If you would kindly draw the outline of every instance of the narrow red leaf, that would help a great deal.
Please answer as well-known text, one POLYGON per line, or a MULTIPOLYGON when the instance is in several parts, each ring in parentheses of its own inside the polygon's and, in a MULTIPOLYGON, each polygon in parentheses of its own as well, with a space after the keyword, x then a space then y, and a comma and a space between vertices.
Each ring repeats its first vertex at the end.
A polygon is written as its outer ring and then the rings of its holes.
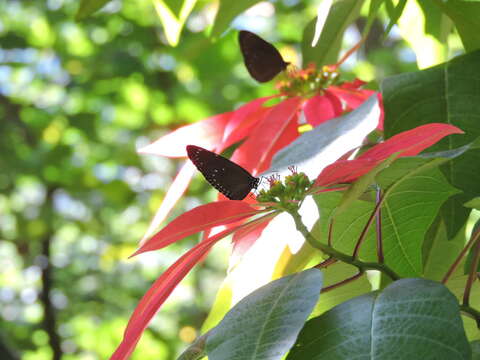
POLYGON ((134 349, 147 325, 178 284, 188 273, 208 252, 215 243, 231 233, 234 229, 218 234, 201 242, 182 256, 159 277, 145 294, 134 311, 125 330, 123 340, 109 360, 124 360, 128 358, 134 349))
POLYGON ((451 134, 460 134, 464 133, 462 130, 452 125, 444 123, 431 123, 425 125, 419 126, 415 128, 398 134, 377 145, 363 153, 359 158, 371 158, 383 160, 395 152, 401 152, 399 156, 413 156, 436 143, 444 137, 451 134))
POLYGON ((222 150, 239 141, 249 134, 250 130, 255 126, 257 122, 261 120, 265 114, 269 112, 270 108, 261 106, 266 102, 276 96, 265 97, 256 99, 242 106, 233 112, 232 116, 226 124, 222 142, 222 150))
POLYGON ((254 174, 259 173, 259 168, 264 168, 266 162, 272 149, 277 141, 281 136, 284 130, 288 128, 289 122, 295 120, 298 111, 303 101, 302 97, 295 97, 286 100, 272 107, 272 109, 252 132, 248 138, 235 152, 231 160, 242 166, 254 174))
POLYGON ((227 224, 252 216, 260 212, 252 206, 245 202, 241 201, 227 200, 202 205, 180 215, 142 245, 132 256, 148 251, 160 249, 170 244, 200 231, 209 229, 216 226, 227 224))
POLYGON ((380 160, 376 159, 355 159, 353 160, 339 160, 325 167, 317 178, 314 184, 314 187, 323 187, 336 184, 346 183, 363 175, 375 167, 380 160))
POLYGON ((464 132, 453 125, 438 123, 433 123, 425 125, 400 133, 368 150, 358 158, 353 160, 343 160, 337 161, 324 168, 316 180, 314 186, 317 187, 335 184, 350 182, 365 174, 371 170, 378 164, 396 152, 400 153, 399 157, 410 156, 416 155, 423 150, 437 142, 447 135, 464 132))
POLYGON ((138 151, 139 153, 150 154, 169 157, 187 157, 185 148, 187 144, 192 144, 200 146, 209 150, 214 150, 222 139, 225 127, 229 120, 233 116, 233 112, 228 112, 219 114, 190 125, 183 126, 169 133, 143 148, 138 151))

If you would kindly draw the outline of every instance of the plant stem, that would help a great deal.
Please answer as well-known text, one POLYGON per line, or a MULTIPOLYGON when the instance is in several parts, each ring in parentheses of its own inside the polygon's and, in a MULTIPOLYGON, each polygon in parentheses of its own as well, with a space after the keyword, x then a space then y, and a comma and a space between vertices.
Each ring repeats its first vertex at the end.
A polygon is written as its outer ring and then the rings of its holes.
POLYGON ((461 305, 460 308, 461 311, 476 321, 477 327, 478 328, 480 328, 480 312, 474 309, 469 306, 463 305, 461 305))
MULTIPOLYGON (((382 229, 381 216, 382 218, 381 210, 381 206, 378 210, 376 217, 376 232, 377 246, 377 250, 378 262, 383 265, 384 261, 383 246, 382 229)), ((376 201, 377 205, 380 203, 381 199, 381 189, 377 187, 376 197, 376 201)))
POLYGON ((450 277, 456 269, 468 250, 470 248, 480 235, 480 230, 479 230, 472 234, 470 239, 464 248, 457 257, 453 264, 452 264, 447 272, 441 282, 444 284, 448 281, 450 277))
POLYGON ((364 272, 366 270, 377 270, 387 275, 393 280, 397 280, 401 277, 384 264, 372 263, 363 262, 349 255, 340 252, 327 245, 320 242, 311 234, 303 223, 300 215, 297 210, 289 210, 290 215, 293 217, 297 230, 301 233, 309 244, 327 254, 336 259, 352 265, 358 268, 360 272, 364 272))
POLYGON ((366 238, 369 229, 379 211, 383 201, 383 200, 382 196, 377 203, 374 210, 371 214, 357 242, 352 255, 354 257, 352 258, 357 258, 360 247, 366 238))
POLYGON ((329 258, 318 264, 314 266, 314 267, 318 269, 325 268, 326 268, 331 265, 335 263, 337 260, 331 257, 329 257, 329 258))
POLYGON ((468 306, 469 306, 469 302, 470 294, 471 289, 476 276, 477 270, 479 264, 480 258, 480 239, 476 241, 476 247, 475 245, 474 255, 466 285, 465 287, 463 299, 463 305, 468 306))
POLYGON ((360 271, 359 272, 351 277, 345 279, 339 282, 332 285, 326 287, 322 289, 322 293, 332 290, 338 287, 348 283, 357 279, 358 278, 364 274, 362 273, 364 272, 360 271))

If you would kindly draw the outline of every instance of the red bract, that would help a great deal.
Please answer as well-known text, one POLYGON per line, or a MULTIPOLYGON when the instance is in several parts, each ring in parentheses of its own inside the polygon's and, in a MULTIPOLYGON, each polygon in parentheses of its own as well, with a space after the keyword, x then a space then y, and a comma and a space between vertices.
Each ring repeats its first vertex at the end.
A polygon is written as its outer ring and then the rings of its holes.
MULTIPOLYGON (((127 359, 135 347, 141 335, 150 321, 178 284, 198 262, 206 256, 214 244, 230 234, 234 234, 234 245, 235 255, 239 255, 244 252, 253 244, 267 225, 279 212, 266 208, 255 203, 253 204, 242 201, 225 200, 199 206, 181 215, 143 244, 133 255, 165 247, 192 234, 202 231, 210 231, 213 227, 224 226, 228 229, 214 235, 207 236, 198 244, 182 256, 158 278, 141 300, 130 319, 124 334, 124 339, 110 359, 118 360, 127 359)), ((464 133, 459 129, 449 124, 427 124, 399 134, 382 143, 375 146, 354 160, 339 160, 325 168, 315 181, 314 187, 325 187, 353 181, 366 173, 393 154, 398 153, 398 156, 413 156, 437 142, 447 135, 464 133)), ((285 104, 294 107, 295 98, 285 104)))
MULTIPOLYGON (((334 86, 324 82, 326 89, 317 88, 305 90, 305 84, 314 83, 318 85, 318 81, 313 81, 315 76, 327 73, 324 71, 320 72, 311 67, 292 74, 289 83, 283 83, 281 90, 282 101, 270 107, 264 106, 267 101, 280 96, 278 95, 256 99, 233 111, 217 115, 191 125, 184 126, 162 137, 153 143, 141 149, 139 153, 145 153, 169 157, 186 157, 185 146, 191 143, 218 153, 240 141, 244 141, 234 152, 232 160, 255 175, 268 169, 274 155, 281 149, 289 144, 299 136, 298 128, 300 116, 303 110, 306 121, 314 127, 357 107, 373 93, 371 90, 364 90, 360 88, 364 83, 358 80, 334 86)), ((185 191, 195 171, 192 166, 186 165, 180 171, 166 194, 163 202, 150 226, 146 236, 151 234, 166 217, 175 204, 185 191)))
MULTIPOLYGON (((249 233, 261 231, 265 226, 277 213, 270 212, 247 223, 237 225, 212 236, 205 238, 198 244, 182 256, 157 279, 141 300, 131 317, 125 330, 123 340, 111 358, 113 360, 127 359, 135 347, 147 325, 178 284, 198 262, 202 260, 216 242, 233 233, 240 231, 248 237, 249 233)), ((141 246, 132 256, 145 252, 162 248, 185 237, 203 230, 208 230, 215 226, 230 224, 264 213, 265 211, 245 202, 229 200, 211 203, 197 207, 181 215, 141 246)))
POLYGON ((314 187, 324 187, 353 181, 368 172, 391 155, 395 153, 399 153, 399 157, 412 156, 416 155, 428 147, 434 144, 446 136, 452 134, 460 134, 464 132, 453 125, 442 123, 427 124, 401 133, 373 147, 354 160, 339 160, 332 164, 324 168, 314 183, 314 187))

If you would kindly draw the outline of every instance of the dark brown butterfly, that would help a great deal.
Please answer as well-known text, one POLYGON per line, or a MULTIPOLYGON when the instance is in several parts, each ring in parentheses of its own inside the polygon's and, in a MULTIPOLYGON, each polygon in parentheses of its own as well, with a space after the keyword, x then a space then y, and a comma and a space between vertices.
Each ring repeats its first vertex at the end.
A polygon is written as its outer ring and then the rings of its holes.
POLYGON ((257 187, 259 183, 259 178, 254 177, 245 169, 231 161, 215 153, 194 145, 187 145, 186 149, 189 158, 209 183, 228 198, 232 200, 241 200, 245 198, 252 189, 257 187))
POLYGON ((287 67, 289 63, 284 61, 281 55, 275 47, 255 34, 248 31, 243 30, 239 32, 239 42, 244 61, 248 71, 253 78, 259 82, 268 82, 287 67))

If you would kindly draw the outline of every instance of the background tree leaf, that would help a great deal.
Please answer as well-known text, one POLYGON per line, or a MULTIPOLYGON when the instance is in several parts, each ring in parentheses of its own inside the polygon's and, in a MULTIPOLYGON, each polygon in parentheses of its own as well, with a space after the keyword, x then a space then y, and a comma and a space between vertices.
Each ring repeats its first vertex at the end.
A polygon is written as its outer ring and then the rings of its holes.
POLYGON ((101 8, 111 0, 81 0, 80 3, 79 7, 77 11, 75 19, 78 21, 82 20, 86 18, 101 8))
POLYGON ((354 20, 358 15, 364 0, 336 0, 333 4, 326 20, 321 34, 316 46, 312 47, 312 41, 314 37, 315 29, 316 19, 312 20, 305 29, 303 36, 302 47, 303 61, 304 67, 310 63, 313 62, 318 66, 335 63, 338 59, 338 55, 345 30, 354 20))
POLYGON ((162 23, 166 38, 171 46, 176 46, 178 43, 182 29, 188 16, 191 12, 196 2, 196 0, 170 1, 164 0, 153 0, 157 12, 162 23))
POLYGON ((210 35, 213 38, 217 38, 225 32, 228 27, 235 17, 239 15, 243 12, 257 3, 261 1, 259 0, 232 1, 228 0, 219 0, 219 8, 215 18, 213 26, 210 35))

